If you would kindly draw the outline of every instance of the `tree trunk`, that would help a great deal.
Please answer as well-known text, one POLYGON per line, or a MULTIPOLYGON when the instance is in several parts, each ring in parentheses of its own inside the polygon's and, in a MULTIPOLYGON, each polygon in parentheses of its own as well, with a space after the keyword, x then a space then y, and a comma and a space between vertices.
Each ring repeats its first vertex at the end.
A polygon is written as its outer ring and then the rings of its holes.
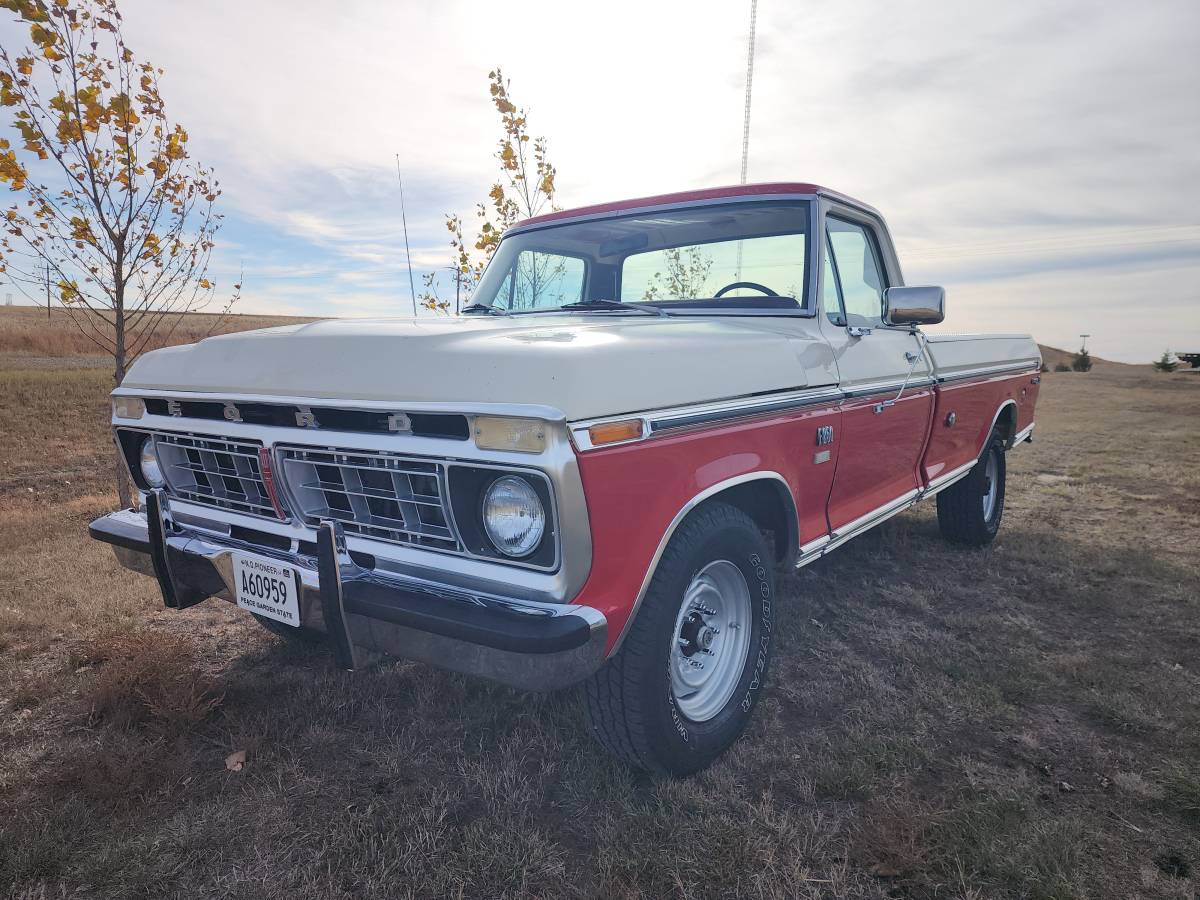
MULTIPOLYGON (((126 374, 126 365, 125 326, 123 304, 123 286, 118 279, 117 286, 116 299, 114 367, 113 375, 114 387, 120 387, 126 374)), ((117 489, 120 504, 123 509, 132 508, 134 500, 134 490, 120 446, 114 441, 117 489)))

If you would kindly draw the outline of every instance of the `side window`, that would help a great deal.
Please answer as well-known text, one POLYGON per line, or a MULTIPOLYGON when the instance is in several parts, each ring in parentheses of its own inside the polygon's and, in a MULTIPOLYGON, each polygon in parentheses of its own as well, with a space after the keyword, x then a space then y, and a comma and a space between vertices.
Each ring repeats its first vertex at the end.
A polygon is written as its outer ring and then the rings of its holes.
POLYGON ((579 258, 534 251, 521 251, 493 302, 502 307, 514 310, 550 309, 581 300, 583 295, 586 269, 585 263, 579 258))
POLYGON ((883 293, 886 283, 873 239, 866 227, 828 216, 827 221, 828 247, 836 272, 845 324, 878 324, 882 321, 883 307, 883 293))

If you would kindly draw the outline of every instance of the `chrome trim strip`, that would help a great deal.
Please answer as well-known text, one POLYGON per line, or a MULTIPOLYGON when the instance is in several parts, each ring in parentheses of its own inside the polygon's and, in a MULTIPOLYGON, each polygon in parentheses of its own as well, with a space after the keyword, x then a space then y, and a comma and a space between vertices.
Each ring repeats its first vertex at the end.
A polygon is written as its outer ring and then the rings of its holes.
POLYGON ((710 486, 693 497, 678 511, 665 531, 650 561, 637 595, 631 608, 628 617, 609 654, 610 657, 618 652, 639 611, 659 562, 672 536, 685 517, 702 502, 728 488, 755 480, 776 480, 784 485, 795 509, 795 499, 788 484, 779 472, 761 470, 736 476, 710 486))
POLYGON ((906 392, 910 389, 932 386, 936 383, 935 379, 929 376, 922 376, 906 382, 902 379, 885 382, 874 383, 845 390, 844 395, 846 399, 854 399, 881 394, 893 394, 903 387, 906 392))
POLYGON ((588 429, 595 425, 637 419, 643 422, 643 437, 602 445, 608 447, 639 441, 672 430, 840 401, 844 395, 842 390, 834 386, 825 386, 710 402, 569 422, 573 441, 581 452, 595 449, 590 440, 588 429))
POLYGON ((922 496, 931 496, 949 487, 966 476, 977 463, 978 459, 972 459, 966 463, 929 481, 927 486, 922 496))
POLYGON ((812 547, 807 554, 801 553, 794 566, 798 569, 822 557, 840 545, 916 504, 923 495, 922 489, 913 489, 900 497, 844 525, 840 529, 833 533, 822 544, 819 539, 805 546, 812 547))
POLYGON ((1041 364, 1037 359, 1026 362, 989 366, 982 367, 949 375, 940 375, 936 377, 939 383, 949 383, 1011 372, 1025 372, 1037 370, 1041 364))
POLYGON ((1013 447, 1025 441, 1032 441, 1032 436, 1036 423, 1032 423, 1028 426, 1017 433, 1013 440, 1012 445, 1013 447))

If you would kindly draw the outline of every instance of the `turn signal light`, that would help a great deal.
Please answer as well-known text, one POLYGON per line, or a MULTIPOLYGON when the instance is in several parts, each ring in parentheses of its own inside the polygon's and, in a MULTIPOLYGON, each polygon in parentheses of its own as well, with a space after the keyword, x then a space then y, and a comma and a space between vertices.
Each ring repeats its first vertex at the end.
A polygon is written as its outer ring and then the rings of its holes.
POLYGON ((546 446, 546 424, 539 420, 480 416, 475 419, 474 428, 475 443, 480 449, 507 450, 523 452, 542 452, 546 446))
POLYGON ((640 439, 643 435, 643 421, 639 419, 633 419, 592 425, 587 429, 592 446, 597 446, 640 439))
POLYGON ((141 419, 146 412, 145 402, 140 398, 124 396, 116 396, 111 399, 114 416, 118 418, 133 419, 141 419))

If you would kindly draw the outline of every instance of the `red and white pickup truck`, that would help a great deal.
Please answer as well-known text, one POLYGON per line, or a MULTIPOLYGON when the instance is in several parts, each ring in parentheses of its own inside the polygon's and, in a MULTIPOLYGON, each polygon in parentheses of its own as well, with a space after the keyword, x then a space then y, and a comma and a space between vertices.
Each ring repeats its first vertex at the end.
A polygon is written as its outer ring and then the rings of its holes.
POLYGON ((91 535, 113 545, 122 563, 157 577, 167 607, 183 609, 212 596, 235 602, 285 638, 326 640, 346 668, 378 650, 531 689, 557 689, 585 681, 587 716, 602 744, 632 765, 680 775, 705 767, 742 733, 765 683, 777 618, 790 613, 775 601, 775 571, 806 565, 922 499, 936 495, 940 528, 951 542, 979 546, 994 539, 1004 510, 1005 453, 1031 436, 1040 377, 1038 346, 1026 335, 924 336, 919 326, 943 321, 943 290, 905 285, 888 230, 875 209, 812 184, 778 183, 713 189, 556 212, 509 229, 462 317, 320 322, 219 337, 142 356, 113 395, 113 427, 144 502, 93 522, 91 535))

